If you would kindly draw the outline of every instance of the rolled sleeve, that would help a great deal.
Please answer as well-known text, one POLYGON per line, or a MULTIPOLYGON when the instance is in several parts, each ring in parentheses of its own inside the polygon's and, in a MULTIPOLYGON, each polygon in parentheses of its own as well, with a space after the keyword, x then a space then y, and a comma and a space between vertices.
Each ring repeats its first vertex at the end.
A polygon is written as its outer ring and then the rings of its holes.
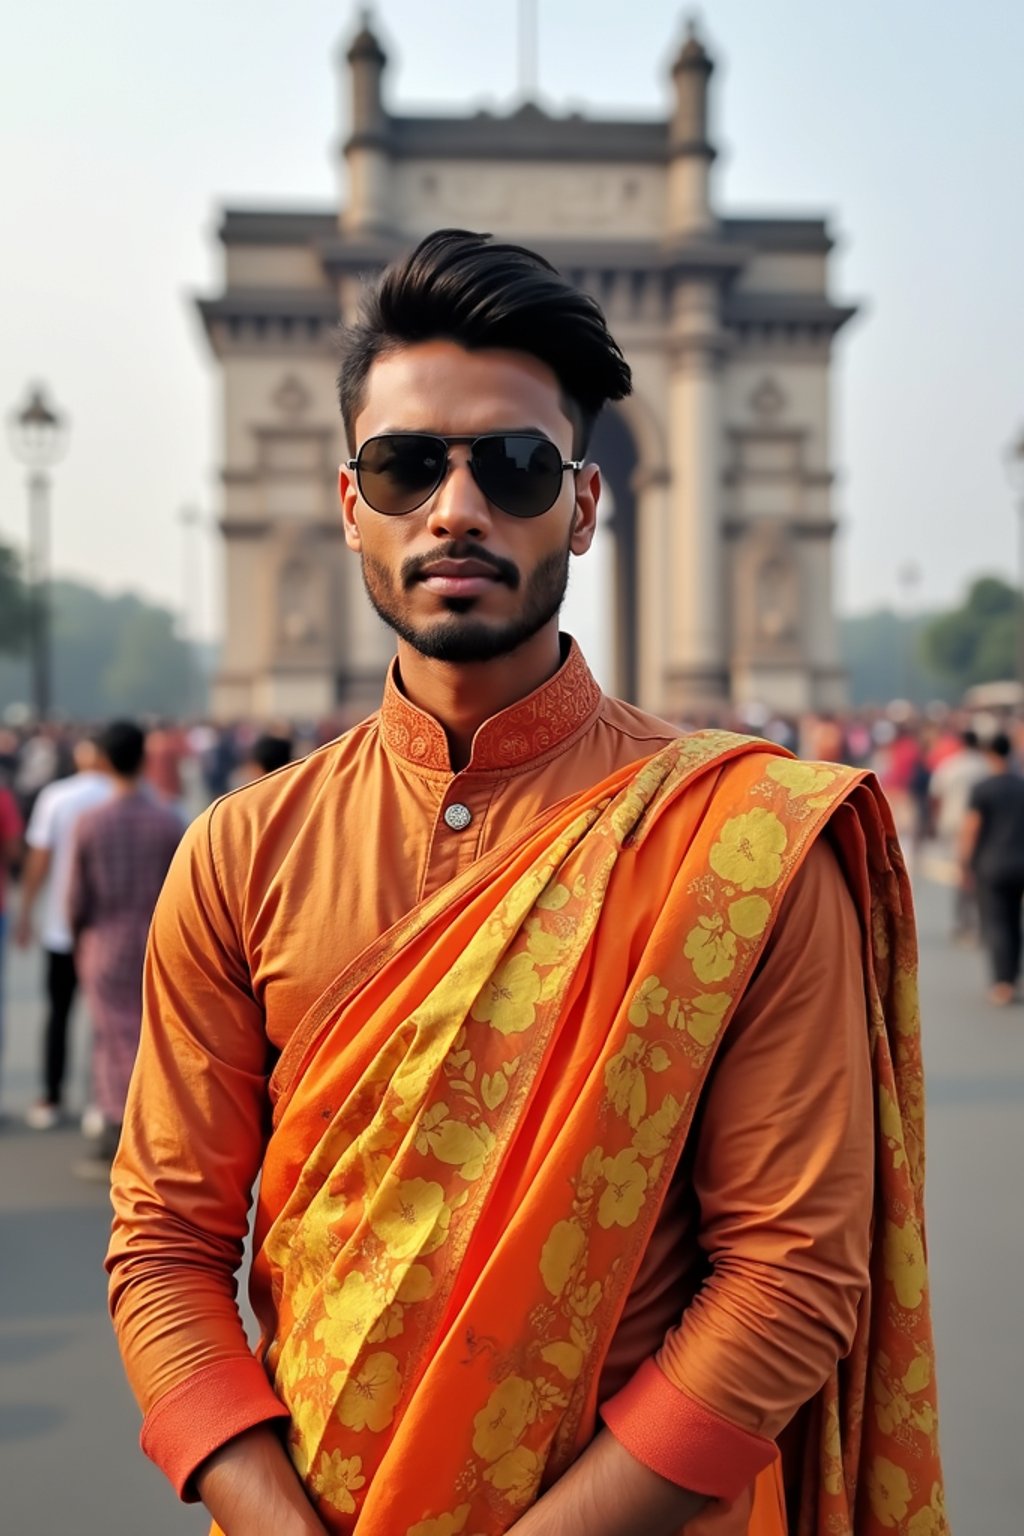
POLYGON ((216 870, 211 841, 213 811, 192 825, 174 859, 154 916, 145 970, 143 1029, 111 1185, 115 1216, 108 1258, 110 1307, 126 1372, 144 1415, 142 1446, 188 1499, 191 1474, 211 1452, 236 1434, 285 1412, 249 1346, 236 1303, 237 1280, 254 1186, 266 1138, 268 1048, 262 1011, 253 998, 243 954, 216 870))
POLYGON ((608 1429, 633 1457, 665 1479, 700 1495, 732 1502, 778 1454, 774 1442, 754 1434, 725 1419, 672 1384, 653 1359, 645 1362, 626 1386, 602 1406, 601 1415, 608 1429))
POLYGON ((142 1451, 162 1469, 183 1501, 194 1501, 197 1496, 191 1481, 196 1470, 216 1450, 236 1436, 257 1425, 288 1417, 288 1412, 272 1390, 260 1364, 251 1358, 220 1361, 209 1365, 160 1397, 144 1421, 140 1438, 142 1451))

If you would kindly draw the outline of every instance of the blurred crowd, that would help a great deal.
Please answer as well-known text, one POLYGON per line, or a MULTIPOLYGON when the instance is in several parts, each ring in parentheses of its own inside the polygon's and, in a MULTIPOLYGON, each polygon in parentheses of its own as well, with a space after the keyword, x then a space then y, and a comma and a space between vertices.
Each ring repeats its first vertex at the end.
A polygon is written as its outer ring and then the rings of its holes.
MULTIPOLYGON (((303 726, 281 721, 269 730, 254 724, 120 720, 97 727, 56 724, 0 729, 0 1109, 2 1104, 4 942, 39 952, 38 1095, 24 1115, 29 1127, 43 1132, 66 1122, 69 1030, 76 997, 83 993, 89 1028, 91 1097, 81 1120, 87 1149, 74 1170, 83 1177, 108 1177, 140 1030, 144 950, 153 907, 178 841, 188 822, 217 797, 299 757, 338 734, 339 721, 303 726)), ((770 739, 804 757, 872 769, 888 797, 911 871, 938 878, 950 887, 950 930, 954 941, 984 945, 991 969, 990 1002, 1001 1007, 1014 1001, 1020 976, 1024 878, 1024 722, 1017 714, 938 709, 918 713, 901 703, 886 709, 792 719, 756 711, 678 721, 682 728, 722 727, 770 739)))

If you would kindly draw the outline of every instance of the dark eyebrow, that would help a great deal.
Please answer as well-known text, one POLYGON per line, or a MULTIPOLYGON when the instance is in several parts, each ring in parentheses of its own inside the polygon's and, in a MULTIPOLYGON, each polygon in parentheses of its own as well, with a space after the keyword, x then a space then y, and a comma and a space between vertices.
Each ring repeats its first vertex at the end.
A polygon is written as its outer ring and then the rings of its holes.
POLYGON ((419 434, 444 438, 454 438, 471 442, 474 438, 498 435, 537 435, 553 442, 549 433, 539 425, 520 425, 491 427, 484 430, 470 433, 447 433, 432 427, 403 427, 391 425, 385 426, 369 435, 373 437, 391 435, 402 435, 419 434))

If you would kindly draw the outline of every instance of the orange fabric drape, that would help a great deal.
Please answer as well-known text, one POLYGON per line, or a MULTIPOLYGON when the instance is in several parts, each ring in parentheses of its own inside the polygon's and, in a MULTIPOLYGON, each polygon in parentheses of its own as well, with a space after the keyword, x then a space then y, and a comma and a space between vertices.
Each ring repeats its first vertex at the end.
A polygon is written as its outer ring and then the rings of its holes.
MULTIPOLYGON (((920 1078, 908 893, 885 805, 865 777, 831 765, 805 765, 740 739, 707 732, 685 738, 553 812, 385 936, 331 987, 293 1036, 275 1075, 276 1111, 258 1202, 253 1298, 265 1327, 265 1367, 291 1415, 290 1453, 329 1530, 371 1536, 484 1536, 507 1531, 594 1435, 600 1366, 694 1114, 701 1087, 793 874, 830 818, 865 922, 865 967, 880 1122, 879 1197, 872 1296, 853 1350, 818 1399, 797 1530, 840 1536, 943 1532, 923 1254, 920 1078)), ((778 1464, 760 1478, 751 1535, 783 1532, 778 1464)))

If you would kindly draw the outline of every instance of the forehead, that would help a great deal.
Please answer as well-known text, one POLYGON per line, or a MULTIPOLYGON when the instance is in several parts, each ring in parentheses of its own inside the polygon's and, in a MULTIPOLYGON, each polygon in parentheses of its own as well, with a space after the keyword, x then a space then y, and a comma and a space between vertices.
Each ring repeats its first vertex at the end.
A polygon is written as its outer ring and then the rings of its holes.
POLYGON ((398 349, 378 359, 369 370, 363 402, 355 423, 357 440, 385 430, 418 430, 450 435, 527 427, 546 431, 557 443, 571 438, 572 428, 558 380, 550 368, 532 355, 505 349, 468 350, 451 341, 434 340, 398 349))

